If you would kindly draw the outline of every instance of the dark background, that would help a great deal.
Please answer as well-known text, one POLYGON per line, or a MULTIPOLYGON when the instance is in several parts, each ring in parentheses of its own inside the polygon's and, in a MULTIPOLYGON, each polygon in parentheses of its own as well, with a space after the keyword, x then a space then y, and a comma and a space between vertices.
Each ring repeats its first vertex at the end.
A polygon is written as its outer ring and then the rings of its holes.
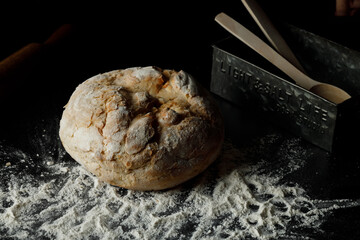
MULTIPOLYGON (((87 25, 92 35, 98 34, 102 27, 112 25, 114 30, 108 33, 114 37, 122 36, 133 41, 140 36, 142 31, 149 32, 150 28, 168 30, 166 33, 183 31, 184 35, 196 32, 194 41, 215 38, 219 28, 215 25, 213 20, 216 14, 223 11, 231 16, 246 19, 247 14, 240 0, 224 0, 220 1, 211 1, 204 3, 199 3, 187 1, 175 1, 159 3, 155 1, 144 3, 135 1, 117 6, 97 3, 93 4, 88 3, 83 5, 66 5, 66 1, 61 5, 46 5, 35 0, 28 12, 32 17, 26 15, 27 19, 20 19, 20 21, 13 20, 24 12, 14 8, 16 0, 9 9, 8 14, 13 15, 13 19, 9 19, 0 23, 1 29, 1 38, 0 59, 4 58, 29 42, 34 41, 42 41, 61 24, 46 18, 39 21, 32 21, 40 11, 40 17, 49 15, 70 14, 78 14, 78 19, 85 20, 82 25, 87 25), (38 11, 31 12, 35 7, 38 11), (127 33, 120 30, 126 29, 127 33), (62 13, 63 9, 68 9, 62 13), (199 31, 198 27, 203 28, 199 31)), ((352 48, 356 48, 358 44, 359 16, 353 17, 334 17, 335 7, 335 0, 318 0, 314 1, 308 0, 298 1, 276 0, 269 1, 263 0, 257 0, 274 21, 288 22, 311 31, 320 33, 326 37, 342 43, 352 48)), ((6 12, 7 7, 1 9, 6 12)))
MULTIPOLYGON (((208 88, 210 79, 212 44, 229 35, 213 20, 217 13, 224 12, 236 19, 260 36, 260 31, 240 1, 221 0, 202 3, 173 1, 159 4, 155 2, 147 3, 135 2, 116 6, 96 3, 80 5, 70 5, 66 2, 60 5, 35 1, 27 13, 36 18, 41 6, 46 7, 40 11, 50 15, 61 14, 63 10, 69 10, 85 21, 72 25, 68 35, 55 46, 42 49, 36 58, 32 58, 26 66, 14 70, 14 76, 0 78, 0 107, 10 116, 0 121, 21 121, 16 115, 23 116, 41 114, 49 111, 48 104, 64 105, 77 85, 93 75, 111 70, 136 66, 154 65, 163 68, 187 71, 196 77, 199 82, 208 88)), ((359 17, 334 17, 335 1, 322 0, 312 1, 258 0, 275 24, 289 23, 339 43, 350 48, 360 50, 360 38, 358 33, 360 28, 359 17)), ((35 23, 30 18, 20 21, 9 19, 0 24, 0 59, 4 59, 11 54, 27 44, 33 42, 43 43, 61 24, 45 18, 35 23)), ((13 18, 23 13, 10 8, 13 18)), ((63 11, 64 16, 69 11, 63 11)))

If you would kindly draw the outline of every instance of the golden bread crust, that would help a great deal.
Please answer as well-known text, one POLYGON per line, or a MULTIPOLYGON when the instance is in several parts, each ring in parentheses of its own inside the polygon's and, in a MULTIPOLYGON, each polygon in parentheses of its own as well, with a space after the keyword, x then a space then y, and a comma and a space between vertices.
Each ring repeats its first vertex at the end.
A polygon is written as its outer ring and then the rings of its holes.
POLYGON ((117 70, 97 75, 85 81, 76 88, 64 110, 60 125, 60 138, 66 150, 72 157, 100 179, 113 185, 135 190, 158 190, 173 187, 197 175, 209 166, 218 157, 224 138, 224 133, 222 120, 218 108, 208 92, 204 89, 188 74, 183 71, 163 70, 153 67, 131 68, 121 70, 117 70))

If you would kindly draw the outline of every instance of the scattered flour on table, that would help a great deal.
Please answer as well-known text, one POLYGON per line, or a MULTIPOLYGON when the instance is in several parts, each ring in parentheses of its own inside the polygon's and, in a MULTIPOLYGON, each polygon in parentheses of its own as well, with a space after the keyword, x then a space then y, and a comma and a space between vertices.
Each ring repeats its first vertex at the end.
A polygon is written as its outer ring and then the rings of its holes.
POLYGON ((296 239, 301 236, 301 228, 309 229, 314 232, 321 231, 320 226, 328 212, 339 207, 336 203, 320 209, 316 204, 322 201, 311 200, 307 195, 306 191, 295 183, 278 183, 287 175, 304 166, 305 151, 301 148, 297 139, 293 139, 282 141, 278 156, 281 164, 268 171, 269 163, 258 155, 260 151, 267 155, 267 145, 277 144, 278 137, 274 135, 264 136, 255 147, 234 148, 230 142, 225 142, 221 156, 211 167, 198 177, 174 189, 162 191, 143 192, 133 191, 111 186, 99 181, 69 157, 58 142, 43 134, 36 144, 38 153, 28 154, 18 149, 0 146, 0 162, 4 164, 0 168, 2 185, 0 189, 0 235, 13 239, 189 239, 296 239))

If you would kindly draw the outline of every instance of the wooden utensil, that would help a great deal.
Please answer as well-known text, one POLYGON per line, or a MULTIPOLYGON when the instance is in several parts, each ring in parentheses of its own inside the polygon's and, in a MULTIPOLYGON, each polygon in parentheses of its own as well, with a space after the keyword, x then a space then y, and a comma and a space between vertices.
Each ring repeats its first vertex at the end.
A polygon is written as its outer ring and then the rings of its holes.
POLYGON ((0 100, 7 97, 10 93, 9 89, 13 88, 17 85, 21 85, 21 83, 25 79, 23 78, 29 74, 40 60, 44 52, 54 47, 59 44, 70 34, 73 29, 73 26, 69 24, 64 24, 55 31, 45 42, 41 43, 34 42, 26 45, 17 51, 0 62, 0 100))
POLYGON ((220 13, 215 17, 215 21, 217 22, 224 28, 244 43, 255 51, 274 65, 295 81, 298 85, 330 101, 334 103, 338 104, 352 97, 341 89, 337 87, 332 85, 319 82, 312 79, 303 73, 277 52, 254 34, 239 23, 224 13, 220 13))
POLYGON ((266 14, 262 9, 260 5, 254 0, 242 0, 242 2, 248 11, 260 28, 266 37, 275 49, 286 59, 296 67, 300 70, 305 73, 304 69, 288 45, 266 14))

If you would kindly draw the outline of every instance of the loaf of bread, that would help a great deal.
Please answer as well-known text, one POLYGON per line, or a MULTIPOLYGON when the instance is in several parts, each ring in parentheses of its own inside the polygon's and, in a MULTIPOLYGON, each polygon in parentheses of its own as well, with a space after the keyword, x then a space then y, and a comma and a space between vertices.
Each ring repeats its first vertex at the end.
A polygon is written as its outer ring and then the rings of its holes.
POLYGON ((173 187, 199 174, 215 160, 220 152, 224 137, 224 131, 223 124, 219 110, 209 92, 198 84, 192 76, 183 71, 165 70, 154 67, 139 67, 113 71, 91 77, 76 88, 65 108, 60 123, 60 138, 65 149, 73 158, 101 180, 113 185, 136 190, 159 190, 173 187))

